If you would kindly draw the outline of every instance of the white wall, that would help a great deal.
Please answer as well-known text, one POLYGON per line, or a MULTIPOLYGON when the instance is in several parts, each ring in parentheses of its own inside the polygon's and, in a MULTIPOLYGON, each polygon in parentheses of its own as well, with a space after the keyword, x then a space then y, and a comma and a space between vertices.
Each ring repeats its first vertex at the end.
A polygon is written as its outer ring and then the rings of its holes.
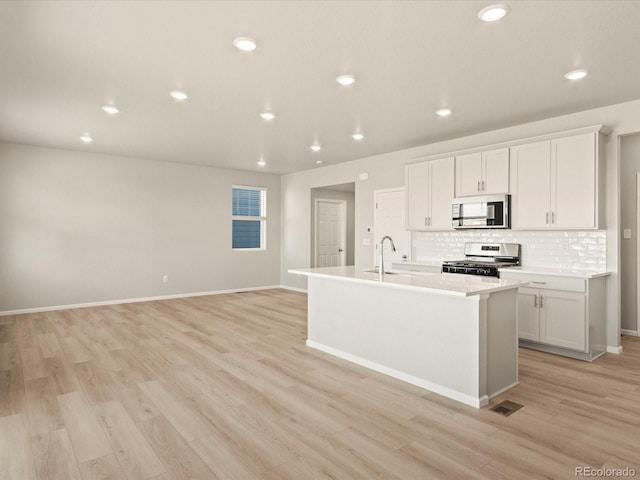
POLYGON ((626 136, 621 139, 621 185, 621 229, 631 229, 632 239, 621 239, 621 267, 620 271, 621 279, 621 325, 624 330, 637 331, 637 244, 638 240, 637 217, 636 174, 640 171, 640 134, 626 136))
POLYGON ((372 245, 363 246, 363 239, 367 237, 366 226, 373 224, 373 189, 400 187, 405 183, 403 169, 405 162, 433 155, 563 131, 602 123, 613 130, 606 143, 607 161, 607 269, 613 273, 608 279, 608 344, 612 347, 619 345, 620 305, 619 263, 619 136, 635 131, 640 133, 640 101, 634 101, 483 133, 353 161, 282 176, 282 201, 283 223, 281 284, 299 288, 306 288, 306 278, 286 273, 289 268, 304 268, 309 266, 309 204, 307 200, 311 187, 356 181, 356 242, 355 265, 367 266, 373 256, 372 245), (369 180, 359 182, 358 174, 362 172, 368 172, 369 180))
POLYGON ((0 311, 7 311, 92 302, 263 286, 279 284, 280 247, 280 178, 275 175, 247 172, 12 144, 0 143, 0 311), (263 186, 268 188, 267 251, 231 251, 231 188, 233 184, 263 186), (162 275, 169 275, 169 283, 162 284, 162 275))

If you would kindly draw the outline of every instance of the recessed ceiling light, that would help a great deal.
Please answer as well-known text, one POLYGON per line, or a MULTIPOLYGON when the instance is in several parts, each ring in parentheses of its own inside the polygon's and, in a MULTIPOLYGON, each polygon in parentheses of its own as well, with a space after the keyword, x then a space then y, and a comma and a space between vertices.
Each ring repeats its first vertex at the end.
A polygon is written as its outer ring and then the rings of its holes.
POLYGON ((257 44, 255 40, 245 37, 237 37, 233 42, 235 46, 239 49, 243 51, 249 52, 254 50, 257 48, 257 44))
POLYGON ((342 75, 338 77, 337 76, 336 80, 338 83, 344 86, 348 86, 353 84, 355 82, 355 78, 351 75, 342 75))
POLYGON ((322 160, 318 160, 314 163, 316 163, 316 165, 322 165, 324 162, 322 160))
POLYGON ((170 92, 170 94, 175 100, 182 101, 187 99, 188 97, 187 93, 183 91, 175 90, 170 92))
POLYGON ((261 118, 267 121, 270 121, 274 119, 275 118, 275 114, 271 112, 264 112, 260 114, 260 116, 261 118))
POLYGON ((583 70, 579 69, 581 70, 576 70, 566 73, 564 77, 570 80, 576 80, 581 79, 587 76, 588 72, 585 70, 583 70))
POLYGON ((266 163, 263 159, 260 159, 257 163, 258 166, 263 167, 267 164, 266 163))
POLYGON ((482 20, 486 22, 491 22, 499 20, 505 16, 509 11, 509 7, 505 5, 501 4, 494 4, 484 8, 478 13, 478 17, 482 20))
POLYGON ((102 107, 103 111, 111 115, 115 115, 119 113, 119 109, 116 107, 112 105, 106 105, 102 107))
POLYGON ((435 112, 438 116, 443 117, 448 117, 452 113, 451 109, 447 108, 441 108, 435 112))
POLYGON ((364 137, 363 133, 357 132, 352 135, 352 138, 359 141, 363 139, 364 137))
POLYGON ((79 137, 82 142, 86 144, 92 143, 93 142, 93 138, 87 134, 85 134, 79 137))
POLYGON ((312 151, 317 152, 321 150, 321 146, 316 144, 315 144, 310 147, 310 148, 312 151))

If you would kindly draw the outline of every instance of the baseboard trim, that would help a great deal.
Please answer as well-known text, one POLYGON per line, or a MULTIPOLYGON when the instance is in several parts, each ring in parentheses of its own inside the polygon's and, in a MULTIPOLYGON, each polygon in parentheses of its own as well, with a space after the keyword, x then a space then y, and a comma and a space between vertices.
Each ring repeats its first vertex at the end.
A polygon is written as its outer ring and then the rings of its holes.
POLYGON ((519 385, 519 381, 517 381, 493 393, 489 396, 489 399, 492 399, 499 395, 500 395, 508 390, 515 387, 515 386, 519 385))
POLYGON ((0 311, 0 316, 17 315, 21 314, 46 312, 91 307, 143 302, 183 298, 234 293, 274 289, 279 288, 288 288, 280 285, 273 285, 269 286, 251 287, 237 289, 233 289, 187 293, 147 297, 143 297, 124 299, 119 299, 103 301, 53 306, 31 308, 5 311, 0 311))
POLYGON ((621 329, 620 332, 622 335, 635 336, 639 336, 638 333, 638 331, 634 330, 621 329))
POLYGON ((280 288, 297 292, 302 293, 308 293, 308 291, 309 290, 285 285, 280 285, 279 288, 280 288))
POLYGON ((318 350, 378 372, 398 379, 452 399, 476 408, 481 408, 489 403, 489 399, 487 395, 483 395, 478 398, 432 382, 423 379, 377 363, 323 344, 307 339, 305 344, 309 347, 318 350))
POLYGON ((623 347, 621 346, 616 346, 618 347, 612 346, 607 346, 607 353, 617 354, 621 354, 623 351, 623 347))

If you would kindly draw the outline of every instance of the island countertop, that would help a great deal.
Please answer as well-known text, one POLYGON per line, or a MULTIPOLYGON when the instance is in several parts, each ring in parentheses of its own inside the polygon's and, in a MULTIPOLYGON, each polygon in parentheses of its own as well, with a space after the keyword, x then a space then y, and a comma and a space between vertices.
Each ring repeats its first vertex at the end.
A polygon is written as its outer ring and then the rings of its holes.
POLYGON ((525 281, 468 275, 452 274, 447 273, 441 274, 430 274, 424 273, 420 275, 402 274, 385 274, 382 282, 377 272, 367 271, 364 267, 346 266, 340 267, 329 267, 302 269, 290 269, 288 273, 313 277, 331 277, 351 282, 382 285, 386 287, 465 297, 489 293, 516 288, 528 284, 525 281))

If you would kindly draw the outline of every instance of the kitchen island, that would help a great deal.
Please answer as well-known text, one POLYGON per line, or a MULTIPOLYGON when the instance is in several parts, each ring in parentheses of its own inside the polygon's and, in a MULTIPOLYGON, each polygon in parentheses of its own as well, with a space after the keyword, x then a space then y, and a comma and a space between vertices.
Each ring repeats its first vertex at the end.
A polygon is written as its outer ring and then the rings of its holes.
POLYGON ((379 274, 351 266, 289 270, 293 274, 308 276, 308 346, 402 380, 475 407, 485 406, 490 398, 518 384, 517 292, 517 288, 526 282, 453 274, 400 275, 386 274, 381 282, 379 274))

